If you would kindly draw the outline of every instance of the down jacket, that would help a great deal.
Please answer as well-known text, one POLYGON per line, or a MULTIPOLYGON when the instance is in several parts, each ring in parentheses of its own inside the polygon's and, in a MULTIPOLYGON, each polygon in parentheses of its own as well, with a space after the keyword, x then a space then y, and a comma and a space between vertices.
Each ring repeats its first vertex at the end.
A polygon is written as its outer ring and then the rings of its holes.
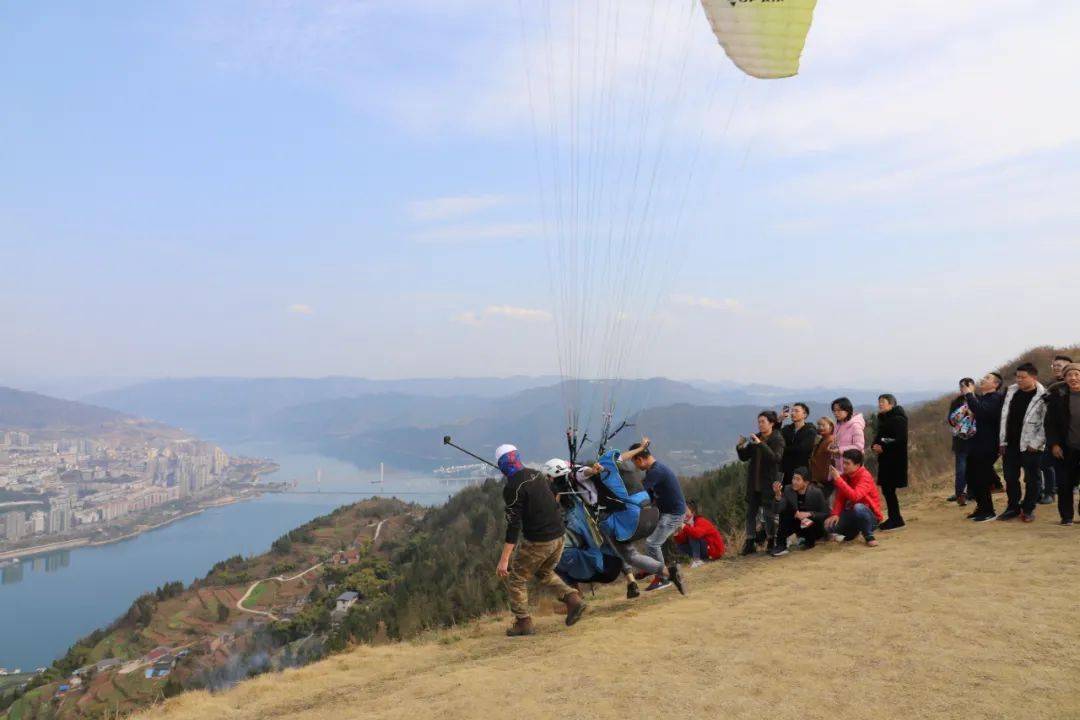
MULTIPOLYGON (((1027 408, 1021 430, 1020 449, 1024 451, 1031 450, 1043 451, 1046 447, 1045 419, 1048 405, 1045 401, 1046 389, 1040 382, 1036 387, 1036 393, 1027 408)), ((1006 394, 1003 407, 999 432, 999 446, 1005 446, 1008 421, 1011 402, 1019 389, 1018 384, 1012 384, 1006 394)))

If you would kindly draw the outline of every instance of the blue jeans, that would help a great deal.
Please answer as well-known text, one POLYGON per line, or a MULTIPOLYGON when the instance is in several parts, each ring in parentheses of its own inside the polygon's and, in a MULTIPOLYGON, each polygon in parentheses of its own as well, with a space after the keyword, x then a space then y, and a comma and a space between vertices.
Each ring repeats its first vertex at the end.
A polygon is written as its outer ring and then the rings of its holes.
POLYGON ((1047 496, 1051 496, 1056 495, 1057 489, 1057 474, 1063 471, 1059 468, 1064 464, 1055 458, 1048 447, 1042 455, 1041 459, 1042 481, 1042 495, 1047 496))
POLYGON ((683 514, 669 514, 661 513, 656 527, 645 541, 645 554, 664 565, 664 558, 662 547, 667 540, 680 529, 683 524, 683 514))
POLYGON ((955 495, 965 494, 967 489, 966 476, 967 459, 968 455, 967 451, 954 451, 955 459, 955 495))
POLYGON ((708 560, 708 548, 705 540, 691 538, 688 543, 676 545, 680 552, 688 556, 692 559, 699 560, 708 560))
POLYGON ((875 529, 878 523, 876 516, 868 506, 862 503, 858 503, 840 513, 835 532, 848 540, 854 539, 857 535, 862 534, 866 540, 873 539, 875 529))

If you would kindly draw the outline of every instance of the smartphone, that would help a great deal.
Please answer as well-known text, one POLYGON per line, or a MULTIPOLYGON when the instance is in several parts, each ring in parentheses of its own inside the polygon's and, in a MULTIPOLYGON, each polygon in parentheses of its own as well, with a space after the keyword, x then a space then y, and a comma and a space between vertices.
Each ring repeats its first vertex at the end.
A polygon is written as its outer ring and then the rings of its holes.
POLYGON ((790 405, 784 405, 782 409, 783 414, 787 414, 790 413, 791 407, 790 405))

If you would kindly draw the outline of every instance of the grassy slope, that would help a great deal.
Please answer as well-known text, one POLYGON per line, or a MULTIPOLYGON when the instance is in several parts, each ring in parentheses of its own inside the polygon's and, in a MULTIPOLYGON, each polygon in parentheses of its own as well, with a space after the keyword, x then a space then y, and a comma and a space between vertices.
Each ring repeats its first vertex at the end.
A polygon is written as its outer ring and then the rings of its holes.
MULTIPOLYGON (((567 631, 551 613, 542 618, 537 638, 510 641, 501 634, 506 618, 492 618, 410 643, 360 648, 305 668, 255 679, 221 695, 188 693, 141 717, 180 720, 203 718, 426 718, 503 716, 509 704, 516 719, 558 717, 623 718, 655 713, 697 717, 800 719, 871 716, 879 718, 1080 717, 1080 697, 1072 690, 1080 679, 1080 635, 1072 615, 1080 585, 1079 529, 1058 527, 1053 508, 1042 508, 1034 525, 996 523, 973 525, 960 519, 964 510, 941 502, 952 480, 941 474, 949 467, 948 436, 942 428, 946 399, 917 410, 912 417, 912 470, 915 478, 937 478, 935 483, 920 482, 904 497, 908 529, 882 536, 881 548, 830 545, 781 559, 725 560, 691 573, 692 596, 682 599, 672 592, 627 602, 616 587, 601 591, 581 624, 567 631)), ((1050 351, 1038 348, 1024 355, 1048 367, 1050 351)))
POLYGON ((781 559, 726 560, 691 573, 692 595, 682 599, 672 592, 629 602, 612 589, 600 594, 579 626, 567 631, 556 616, 543 616, 537 638, 509 641, 501 635, 504 619, 491 619, 413 643, 361 648, 302 669, 256 679, 222 695, 186 694, 143 716, 176 720, 191 718, 429 718, 502 716, 510 703, 516 718, 585 717, 606 718, 638 717, 657 706, 681 716, 740 718, 827 718, 872 715, 879 718, 1070 717, 1079 716, 1080 644, 1073 613, 1080 586, 1080 558, 1075 551, 1080 529, 1058 527, 1045 509, 1035 524, 970 524, 959 519, 961 509, 944 506, 939 497, 928 497, 909 508, 909 529, 883 537, 880 548, 830 545, 781 559))

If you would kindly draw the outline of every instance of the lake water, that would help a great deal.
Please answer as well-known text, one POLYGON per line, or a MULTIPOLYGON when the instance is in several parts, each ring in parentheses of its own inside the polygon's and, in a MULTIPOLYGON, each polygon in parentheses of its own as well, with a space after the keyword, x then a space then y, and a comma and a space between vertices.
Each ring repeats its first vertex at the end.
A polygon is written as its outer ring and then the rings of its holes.
POLYGON ((273 541, 285 532, 335 508, 375 495, 396 495, 405 500, 430 505, 444 501, 461 486, 442 484, 437 478, 387 474, 382 486, 371 482, 378 478, 378 468, 366 470, 320 455, 285 452, 269 444, 226 448, 236 454, 273 458, 282 468, 268 480, 297 480, 302 494, 269 494, 257 499, 212 509, 126 541, 103 546, 79 548, 23 560, 19 565, 3 568, 0 589, 0 667, 28 669, 48 665, 78 639, 107 624, 125 612, 136 597, 172 580, 188 582, 205 575, 216 562, 236 554, 249 555, 265 552, 273 541))

